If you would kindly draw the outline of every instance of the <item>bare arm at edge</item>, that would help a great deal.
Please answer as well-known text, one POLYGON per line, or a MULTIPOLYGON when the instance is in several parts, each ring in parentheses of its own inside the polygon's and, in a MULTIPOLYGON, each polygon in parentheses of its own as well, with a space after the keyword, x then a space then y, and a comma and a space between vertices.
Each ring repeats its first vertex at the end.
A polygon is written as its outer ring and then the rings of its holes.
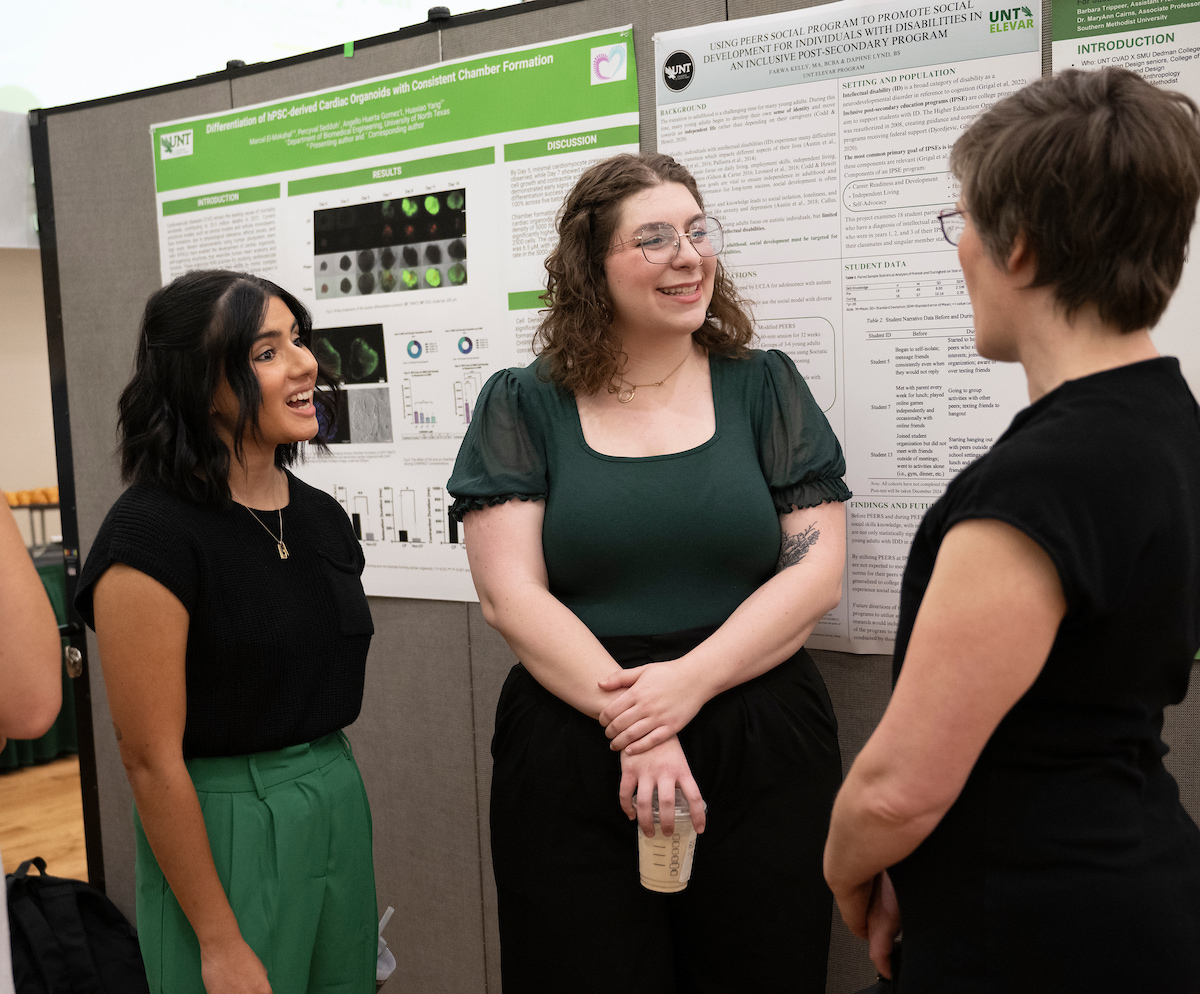
POLYGON ((55 614, 8 505, 0 502, 0 662, 0 749, 6 737, 31 740, 42 735, 52 726, 60 711, 62 694, 61 645, 55 614))

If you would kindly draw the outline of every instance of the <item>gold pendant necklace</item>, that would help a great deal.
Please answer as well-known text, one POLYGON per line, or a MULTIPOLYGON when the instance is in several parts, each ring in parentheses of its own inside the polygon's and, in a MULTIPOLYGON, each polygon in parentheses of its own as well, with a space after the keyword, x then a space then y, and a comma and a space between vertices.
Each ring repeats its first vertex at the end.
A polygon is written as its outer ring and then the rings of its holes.
POLYGON ((645 384, 629 384, 617 373, 620 382, 619 386, 609 383, 607 390, 609 394, 617 394, 618 401, 623 404, 627 404, 632 401, 638 388, 661 386, 679 370, 692 352, 690 346, 680 363, 675 367, 659 381, 645 384))
POLYGON ((281 509, 276 510, 279 517, 279 533, 278 537, 272 532, 250 507, 243 505, 252 516, 267 532, 276 543, 279 556, 281 560, 289 558, 289 552, 283 539, 283 531, 282 514, 281 509))

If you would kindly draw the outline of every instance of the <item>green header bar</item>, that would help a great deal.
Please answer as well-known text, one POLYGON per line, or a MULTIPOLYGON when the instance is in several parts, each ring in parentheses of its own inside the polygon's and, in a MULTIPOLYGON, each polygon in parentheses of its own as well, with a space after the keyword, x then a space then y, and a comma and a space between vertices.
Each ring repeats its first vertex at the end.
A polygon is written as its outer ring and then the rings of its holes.
POLYGON ((593 148, 601 148, 627 144, 637 145, 639 141, 639 127, 635 125, 604 129, 558 136, 549 138, 504 145, 504 160, 507 162, 578 151, 593 148))
POLYGON ((489 147, 430 157, 377 167, 289 181, 288 186, 288 197, 358 186, 376 182, 381 182, 485 165, 492 165, 495 161, 495 148, 489 147))
POLYGON ((280 198, 280 184, 276 183, 260 186, 247 188, 164 202, 162 206, 163 217, 189 212, 243 204, 280 198))
POLYGON ((515 131, 638 111, 637 75, 632 29, 622 29, 480 58, 475 58, 261 106, 246 108, 211 117, 153 127, 156 190, 163 192, 420 149, 452 141, 465 141, 515 131), (607 79, 597 76, 597 66, 609 67, 607 79))
POLYGON ((508 293, 508 310, 514 310, 540 309, 546 306, 541 299, 544 290, 513 292, 508 293))
MULTIPOLYGON (((1100 35, 1121 34, 1142 36, 1096 42, 1095 52, 1145 49, 1176 42, 1172 32, 1159 29, 1200 21, 1200 5, 1188 0, 1097 0, 1090 2, 1075 0, 1054 0, 1052 7, 1052 41, 1083 39, 1100 35)), ((1080 54, 1088 54, 1094 49, 1080 48, 1080 54)))

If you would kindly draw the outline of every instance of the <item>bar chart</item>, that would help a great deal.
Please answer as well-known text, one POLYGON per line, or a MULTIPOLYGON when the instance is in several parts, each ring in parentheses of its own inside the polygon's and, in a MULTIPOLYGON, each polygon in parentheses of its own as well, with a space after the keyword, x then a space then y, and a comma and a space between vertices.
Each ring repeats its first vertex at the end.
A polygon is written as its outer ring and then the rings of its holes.
POLYGON ((455 545, 459 544, 458 522, 449 515, 449 509, 450 505, 444 488, 438 487, 428 487, 430 514, 430 518, 433 540, 441 544, 455 545))
POLYGON ((390 486, 381 488, 380 495, 381 515, 385 540, 395 543, 408 543, 421 544, 421 538, 416 528, 416 492, 412 489, 396 489, 390 486))
POLYGON ((470 424, 478 396, 483 384, 483 372, 479 370, 464 371, 460 379, 456 380, 454 384, 454 398, 456 415, 462 424, 470 424))

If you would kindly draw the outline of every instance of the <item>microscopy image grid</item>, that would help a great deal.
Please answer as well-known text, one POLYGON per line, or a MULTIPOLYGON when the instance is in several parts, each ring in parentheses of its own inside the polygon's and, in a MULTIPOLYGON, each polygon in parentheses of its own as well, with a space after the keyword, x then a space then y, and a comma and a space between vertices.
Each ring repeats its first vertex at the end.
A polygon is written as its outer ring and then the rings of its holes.
POLYGON ((467 266, 465 189, 460 188, 417 196, 314 211, 314 271, 316 298, 323 299, 462 286, 467 282, 467 266))

